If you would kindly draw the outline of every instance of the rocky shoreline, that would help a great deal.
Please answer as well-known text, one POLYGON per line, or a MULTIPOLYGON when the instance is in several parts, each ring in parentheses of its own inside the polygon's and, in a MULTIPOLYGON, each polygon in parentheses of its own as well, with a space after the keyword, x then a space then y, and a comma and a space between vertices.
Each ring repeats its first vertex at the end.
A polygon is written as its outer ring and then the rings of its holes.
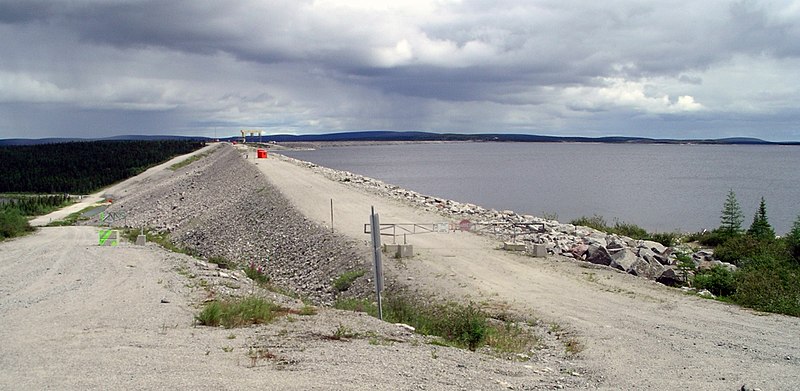
POLYGON ((712 250, 691 251, 686 247, 675 249, 654 241, 638 240, 614 234, 610 234, 587 227, 573 225, 530 215, 521 215, 509 210, 498 211, 471 204, 425 195, 358 174, 329 168, 278 154, 272 154, 277 158, 314 170, 332 180, 360 188, 380 196, 391 198, 440 215, 453 222, 469 221, 470 225, 492 226, 492 230, 480 233, 491 235, 503 241, 514 241, 524 244, 527 252, 532 253, 538 247, 543 247, 549 255, 558 255, 608 267, 637 276, 653 280, 669 286, 678 286, 684 282, 678 267, 677 251, 690 252, 696 269, 707 269, 718 265, 733 270, 736 266, 713 259, 712 250))

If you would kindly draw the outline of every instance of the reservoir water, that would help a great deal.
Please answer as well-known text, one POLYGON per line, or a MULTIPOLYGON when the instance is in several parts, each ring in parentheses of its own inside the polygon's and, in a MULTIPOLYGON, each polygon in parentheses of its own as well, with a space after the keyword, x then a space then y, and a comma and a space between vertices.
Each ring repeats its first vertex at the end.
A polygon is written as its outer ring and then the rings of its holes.
POLYGON ((371 145, 330 147, 309 151, 281 151, 286 155, 335 169, 349 171, 422 193, 500 210, 509 209, 521 214, 556 215, 562 223, 581 216, 602 215, 610 225, 616 220, 637 224, 651 231, 696 231, 716 228, 719 224, 719 216, 728 191, 733 189, 745 215, 744 228, 749 227, 761 197, 765 197, 769 221, 779 235, 785 234, 800 213, 800 146, 708 145, 654 145, 546 143, 441 143, 433 144, 371 145))

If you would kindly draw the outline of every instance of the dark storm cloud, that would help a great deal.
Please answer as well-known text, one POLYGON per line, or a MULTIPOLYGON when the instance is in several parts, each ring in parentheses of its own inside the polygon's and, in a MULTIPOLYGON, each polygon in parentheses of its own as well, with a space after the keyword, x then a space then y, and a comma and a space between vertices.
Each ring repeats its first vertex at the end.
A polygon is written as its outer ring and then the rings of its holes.
MULTIPOLYGON (((664 135, 722 133, 716 122, 761 138, 800 138, 796 124, 800 60, 800 6, 799 2, 719 1, 487 1, 234 1, 153 1, 0 1, 0 105, 42 118, 37 128, 42 134, 64 126, 45 122, 47 105, 94 115, 63 116, 75 122, 75 128, 97 129, 97 121, 117 125, 109 128, 130 129, 133 119, 155 131, 154 123, 161 120, 169 129, 208 134, 215 123, 232 130, 242 126, 279 127, 290 132, 316 132, 363 129, 416 129, 438 131, 512 131, 574 134, 592 128, 615 134, 635 134, 643 129, 656 129, 664 135), (756 117, 763 125, 751 127, 756 117)), ((0 122, 0 137, 16 131, 20 123, 7 119, 0 122)))

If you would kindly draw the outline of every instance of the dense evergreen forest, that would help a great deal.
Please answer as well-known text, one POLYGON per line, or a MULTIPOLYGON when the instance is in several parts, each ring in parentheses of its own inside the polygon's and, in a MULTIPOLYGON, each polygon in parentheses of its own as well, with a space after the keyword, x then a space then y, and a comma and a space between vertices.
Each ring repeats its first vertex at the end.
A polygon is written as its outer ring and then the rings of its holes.
POLYGON ((204 142, 183 140, 158 140, 156 141, 105 141, 75 142, 29 146, 8 146, 0 147, 0 192, 55 193, 87 194, 106 186, 140 173, 149 167, 178 155, 191 152, 204 146, 204 142))

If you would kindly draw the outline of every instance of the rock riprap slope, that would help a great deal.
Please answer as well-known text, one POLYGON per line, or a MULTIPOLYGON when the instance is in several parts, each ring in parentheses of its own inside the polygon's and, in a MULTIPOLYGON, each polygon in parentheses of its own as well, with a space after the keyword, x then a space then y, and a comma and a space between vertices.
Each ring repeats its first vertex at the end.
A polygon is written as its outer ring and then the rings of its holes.
MULTIPOLYGON (((682 280, 675 249, 654 241, 636 240, 620 235, 610 234, 587 227, 577 226, 530 215, 521 215, 509 210, 501 211, 484 208, 480 206, 422 194, 354 173, 332 169, 281 155, 273 156, 309 168, 335 181, 345 183, 369 191, 382 197, 392 198, 424 210, 438 213, 451 222, 456 229, 460 229, 458 223, 465 220, 475 227, 492 227, 481 233, 493 235, 502 240, 513 240, 526 244, 527 250, 531 251, 534 245, 542 246, 549 255, 559 255, 609 267, 671 286, 682 285, 682 280)), ((711 250, 704 250, 691 254, 696 268, 704 269, 719 265, 733 270, 736 266, 715 260, 711 250)))
MULTIPOLYGON (((125 219, 117 223, 134 228, 142 227, 168 234, 172 243, 205 257, 221 257, 240 265, 260 265, 275 283, 303 293, 318 302, 328 304, 332 302, 336 293, 332 285, 333 279, 349 270, 369 270, 363 246, 332 233, 308 220, 291 207, 289 202, 263 176, 256 167, 242 159, 240 152, 230 145, 222 144, 210 154, 145 187, 129 190, 122 194, 116 194, 114 203, 108 210, 109 214, 125 215, 125 219)), ((370 289, 366 277, 361 277, 351 288, 350 294, 370 289)))

